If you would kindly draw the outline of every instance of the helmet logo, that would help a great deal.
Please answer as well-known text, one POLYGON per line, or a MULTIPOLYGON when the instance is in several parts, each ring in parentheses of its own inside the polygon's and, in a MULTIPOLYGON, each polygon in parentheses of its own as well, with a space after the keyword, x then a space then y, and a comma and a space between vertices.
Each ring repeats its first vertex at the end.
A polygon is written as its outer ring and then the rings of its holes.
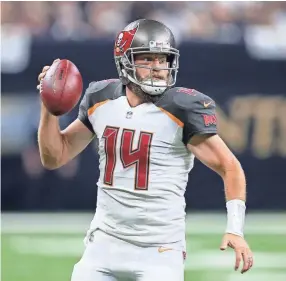
POLYGON ((152 52, 152 50, 155 51, 163 49, 170 49, 170 43, 168 42, 154 41, 150 41, 149 43, 149 47, 152 52))
POLYGON ((114 50, 115 56, 122 56, 127 49, 130 48, 131 45, 134 37, 138 28, 138 24, 136 27, 131 30, 123 31, 119 34, 116 40, 114 50))

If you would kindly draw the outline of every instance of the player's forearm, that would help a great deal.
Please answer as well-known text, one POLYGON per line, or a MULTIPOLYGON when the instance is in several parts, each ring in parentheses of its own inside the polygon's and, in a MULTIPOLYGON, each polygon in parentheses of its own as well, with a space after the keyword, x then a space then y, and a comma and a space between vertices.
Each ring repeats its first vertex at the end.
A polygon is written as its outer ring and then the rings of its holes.
POLYGON ((246 182, 244 173, 242 168, 240 164, 235 157, 233 163, 226 168, 224 173, 222 177, 224 181, 225 191, 227 214, 227 220, 226 233, 234 234, 239 236, 243 236, 244 229, 245 213, 246 205, 245 207, 246 195, 246 182))
POLYGON ((41 161, 44 167, 48 169, 55 169, 59 167, 61 162, 64 146, 64 142, 63 137, 60 132, 59 122, 57 117, 49 113, 42 103, 41 110, 41 117, 38 132, 38 140, 40 153, 41 161))
POLYGON ((243 170, 238 160, 234 159, 236 160, 233 160, 231 164, 230 164, 226 167, 222 176, 224 182, 225 192, 226 201, 229 201, 235 199, 239 199, 245 201, 246 199, 246 184, 245 175, 243 170))

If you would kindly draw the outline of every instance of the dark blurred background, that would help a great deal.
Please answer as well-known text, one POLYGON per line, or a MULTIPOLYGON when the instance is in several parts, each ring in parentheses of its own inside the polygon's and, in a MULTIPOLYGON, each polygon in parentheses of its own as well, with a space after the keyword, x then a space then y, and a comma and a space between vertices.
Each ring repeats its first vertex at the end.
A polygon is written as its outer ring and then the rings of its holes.
MULTIPOLYGON (((37 89, 37 77, 44 65, 50 65, 55 58, 69 59, 75 63, 82 73, 85 87, 92 81, 118 77, 113 60, 113 45, 116 34, 130 22, 139 18, 146 18, 160 20, 172 29, 177 39, 181 54, 180 67, 177 85, 196 89, 212 97, 218 105, 219 130, 220 134, 240 160, 247 176, 248 190, 248 209, 253 210, 286 210, 286 186, 285 182, 286 162, 286 2, 198 2, 1 2, 1 84, 2 109, 1 114, 2 148, 1 152, 2 168, 2 211, 82 211, 95 209, 96 201, 98 170, 96 144, 92 144, 76 159, 61 169, 54 171, 47 171, 41 166, 37 144, 37 129, 39 121, 39 99, 37 89)), ((220 178, 197 161, 191 174, 186 194, 188 210, 224 210, 223 185, 220 178)), ((62 129, 76 118, 78 107, 70 113, 61 117, 62 129)))

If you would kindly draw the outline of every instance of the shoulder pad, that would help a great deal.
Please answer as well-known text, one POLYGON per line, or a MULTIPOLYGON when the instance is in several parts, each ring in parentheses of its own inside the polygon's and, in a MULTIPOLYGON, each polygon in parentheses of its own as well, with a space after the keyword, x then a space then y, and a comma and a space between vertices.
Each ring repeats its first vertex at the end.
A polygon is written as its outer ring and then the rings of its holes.
POLYGON ((172 89, 175 93, 174 98, 174 102, 179 108, 186 109, 194 109, 197 107, 215 107, 215 102, 208 96, 194 89, 185 88, 181 87, 177 87, 172 89))
POLYGON ((158 101, 157 106, 164 109, 175 117, 180 120, 182 125, 177 124, 183 128, 182 140, 184 144, 187 144, 192 136, 196 134, 217 134, 215 108, 215 102, 209 97, 198 91, 194 89, 190 89, 181 87, 176 87, 170 89, 166 91, 161 100, 158 101))
POLYGON ((106 79, 108 80, 95 81, 91 82, 86 90, 86 94, 91 93, 97 92, 105 88, 110 84, 113 83, 121 81, 118 79, 106 79))

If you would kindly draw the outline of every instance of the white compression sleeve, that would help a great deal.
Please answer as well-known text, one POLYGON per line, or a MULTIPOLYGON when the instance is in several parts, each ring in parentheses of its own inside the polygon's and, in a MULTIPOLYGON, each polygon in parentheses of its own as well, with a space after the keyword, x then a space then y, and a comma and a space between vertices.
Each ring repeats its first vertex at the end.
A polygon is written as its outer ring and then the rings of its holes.
POLYGON ((230 233, 241 236, 242 238, 244 235, 244 231, 245 211, 246 207, 244 201, 238 199, 234 199, 232 200, 231 200, 226 203, 227 213, 227 222, 226 233, 230 233))

